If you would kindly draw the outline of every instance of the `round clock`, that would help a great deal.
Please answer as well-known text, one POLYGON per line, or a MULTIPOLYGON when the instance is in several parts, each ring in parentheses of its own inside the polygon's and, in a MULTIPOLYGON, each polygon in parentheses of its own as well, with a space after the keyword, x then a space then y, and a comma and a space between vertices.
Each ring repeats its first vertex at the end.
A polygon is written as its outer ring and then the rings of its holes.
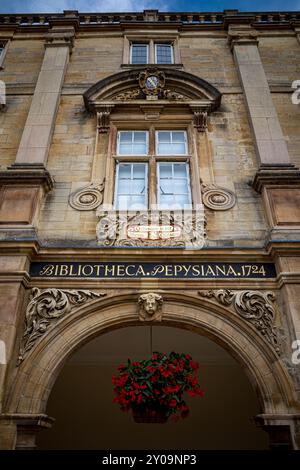
POLYGON ((159 81, 158 77, 153 75, 154 76, 148 76, 145 83, 147 89, 149 90, 153 90, 158 87, 159 83, 159 81))

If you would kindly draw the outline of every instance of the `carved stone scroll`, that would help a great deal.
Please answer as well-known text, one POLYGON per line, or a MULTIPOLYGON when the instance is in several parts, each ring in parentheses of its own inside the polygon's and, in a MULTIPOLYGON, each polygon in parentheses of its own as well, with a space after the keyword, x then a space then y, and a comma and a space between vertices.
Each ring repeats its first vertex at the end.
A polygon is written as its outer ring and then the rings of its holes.
POLYGON ((281 352, 280 343, 277 330, 274 326, 275 314, 275 309, 273 305, 276 296, 272 292, 250 291, 233 291, 226 289, 221 289, 219 290, 212 290, 200 291, 198 292, 200 296, 215 300, 221 304, 227 306, 231 306, 239 316, 253 325, 258 331, 274 348, 279 356, 281 352))
POLYGON ((139 308, 139 319, 143 321, 154 321, 152 320, 161 321, 162 319, 162 309, 163 299, 161 295, 156 293, 146 293, 139 296, 138 302, 139 308))
POLYGON ((26 355, 33 347, 36 343, 48 330, 52 326, 61 318, 67 315, 74 308, 92 300, 103 297, 107 293, 96 293, 86 290, 71 290, 49 289, 42 291, 36 287, 32 289, 30 302, 27 307, 25 318, 25 330, 22 339, 18 360, 18 365, 23 361, 26 355))
POLYGON ((235 194, 231 191, 213 184, 209 185, 204 184, 201 180, 201 185, 202 199, 203 203, 207 208, 218 211, 224 211, 232 208, 236 203, 236 198, 235 194))
POLYGON ((77 210, 82 211, 87 211, 92 210, 96 208, 103 203, 103 193, 105 185, 104 179, 101 183, 93 183, 70 194, 69 198, 69 202, 70 206, 77 210))

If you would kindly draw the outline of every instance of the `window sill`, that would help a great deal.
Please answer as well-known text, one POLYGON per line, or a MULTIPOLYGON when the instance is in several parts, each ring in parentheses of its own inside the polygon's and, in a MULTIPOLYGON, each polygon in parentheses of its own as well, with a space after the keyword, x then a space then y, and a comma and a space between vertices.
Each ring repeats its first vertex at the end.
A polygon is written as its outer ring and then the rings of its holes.
POLYGON ((146 64, 121 64, 121 68, 135 69, 136 68, 148 68, 146 67, 153 68, 170 68, 181 69, 183 68, 183 64, 179 63, 173 64, 164 64, 148 63, 146 64))

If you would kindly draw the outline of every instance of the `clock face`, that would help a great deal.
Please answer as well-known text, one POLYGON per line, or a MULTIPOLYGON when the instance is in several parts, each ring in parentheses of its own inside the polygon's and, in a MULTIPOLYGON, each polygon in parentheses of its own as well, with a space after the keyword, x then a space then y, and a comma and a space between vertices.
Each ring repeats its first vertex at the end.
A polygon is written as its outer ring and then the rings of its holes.
POLYGON ((148 90, 154 90, 159 84, 159 79, 155 76, 149 76, 146 80, 145 84, 148 90))

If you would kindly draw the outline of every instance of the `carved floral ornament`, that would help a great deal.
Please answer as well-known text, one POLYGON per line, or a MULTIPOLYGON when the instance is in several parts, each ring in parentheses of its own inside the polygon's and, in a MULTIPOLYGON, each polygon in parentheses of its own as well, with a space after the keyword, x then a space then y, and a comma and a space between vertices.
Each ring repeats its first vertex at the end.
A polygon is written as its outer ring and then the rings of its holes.
POLYGON ((274 305, 275 297, 274 292, 248 291, 234 291, 227 289, 220 289, 218 290, 214 290, 198 291, 199 295, 202 297, 217 301, 219 303, 228 307, 232 307, 236 314, 253 325, 258 331, 274 348, 277 354, 280 355, 281 351, 280 342, 277 328, 274 325, 275 318, 276 314, 274 305))
POLYGON ((31 292, 30 301, 27 307, 25 317, 25 329, 21 343, 18 360, 18 365, 23 361, 26 355, 34 346, 39 339, 46 334, 51 327, 55 325, 58 320, 64 317, 71 312, 74 308, 102 297, 106 296, 106 293, 97 293, 86 290, 69 290, 51 289, 41 290, 38 288, 33 288, 31 292))

